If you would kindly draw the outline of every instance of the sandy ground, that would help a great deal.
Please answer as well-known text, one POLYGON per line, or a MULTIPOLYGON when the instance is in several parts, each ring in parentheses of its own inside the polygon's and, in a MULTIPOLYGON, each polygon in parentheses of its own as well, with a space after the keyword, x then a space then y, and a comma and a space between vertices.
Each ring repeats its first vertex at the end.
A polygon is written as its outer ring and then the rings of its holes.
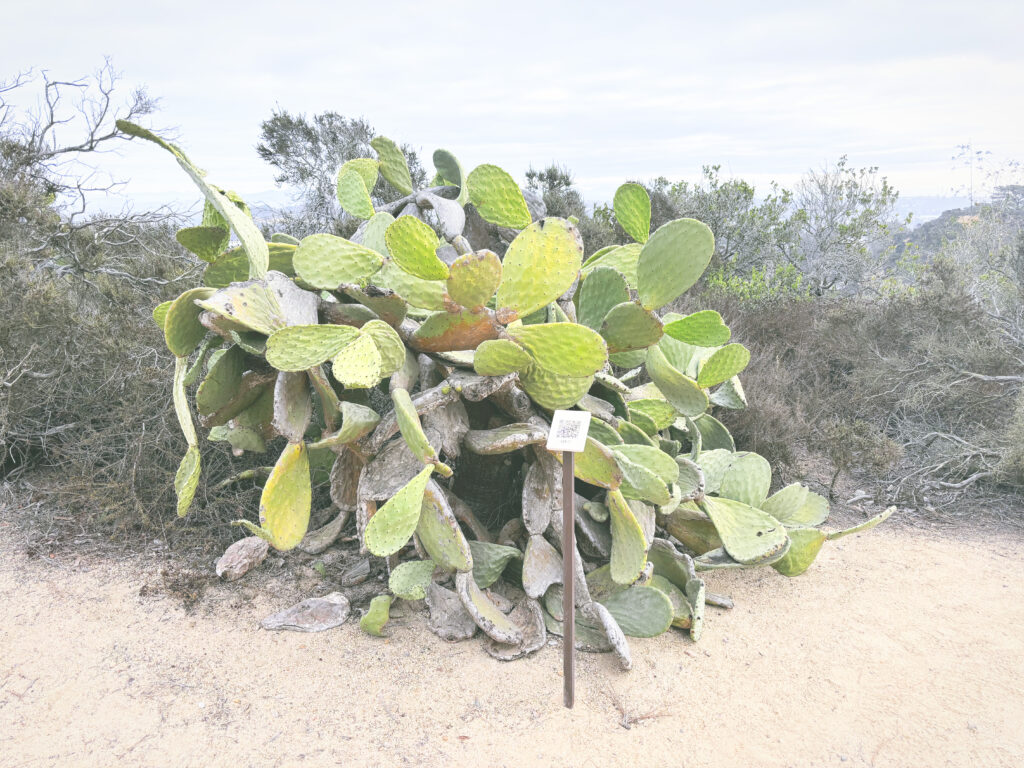
POLYGON ((1024 766, 1024 542, 1018 533, 976 534, 954 539, 890 528, 835 542, 808 573, 790 581, 768 570, 711 574, 710 587, 736 599, 734 611, 711 610, 704 638, 696 645, 679 632, 632 643, 635 670, 623 673, 610 655, 580 655, 576 709, 561 707, 561 647, 555 642, 527 660, 504 664, 487 657, 476 640, 450 646, 427 631, 423 614, 412 612, 390 624, 390 639, 362 635, 353 617, 341 628, 321 634, 269 633, 256 627, 260 618, 291 603, 295 595, 244 581, 212 587, 192 612, 175 596, 139 588, 159 581, 156 559, 76 561, 72 555, 28 559, 0 530, 0 767, 17 766, 517 766, 1024 766))

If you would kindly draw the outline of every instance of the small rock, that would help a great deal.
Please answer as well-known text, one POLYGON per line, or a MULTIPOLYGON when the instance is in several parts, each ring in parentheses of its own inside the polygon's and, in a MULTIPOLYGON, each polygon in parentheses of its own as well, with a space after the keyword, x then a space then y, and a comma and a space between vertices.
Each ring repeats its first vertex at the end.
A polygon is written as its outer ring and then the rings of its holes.
POLYGON ((260 623, 263 628, 269 630, 286 630, 306 632, 319 632, 339 626, 344 623, 350 612, 349 600, 339 592, 333 592, 323 597, 307 599, 291 607, 267 617, 260 623))
POLYGON ((267 541, 257 536, 249 536, 233 543, 216 562, 215 568, 217 576, 227 581, 234 581, 244 576, 247 572, 261 563, 267 557, 269 550, 269 545, 267 541))

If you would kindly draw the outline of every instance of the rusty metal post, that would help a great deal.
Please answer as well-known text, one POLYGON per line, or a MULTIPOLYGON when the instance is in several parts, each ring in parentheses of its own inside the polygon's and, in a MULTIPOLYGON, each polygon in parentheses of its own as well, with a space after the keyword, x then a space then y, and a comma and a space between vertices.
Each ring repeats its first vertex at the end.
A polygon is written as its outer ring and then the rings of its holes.
POLYGON ((574 703, 575 673, 575 602, 574 598, 575 574, 574 554, 575 550, 574 457, 574 452, 564 451, 562 455, 563 459, 562 496, 563 530, 562 543, 563 577, 563 649, 564 707, 573 709, 574 703))

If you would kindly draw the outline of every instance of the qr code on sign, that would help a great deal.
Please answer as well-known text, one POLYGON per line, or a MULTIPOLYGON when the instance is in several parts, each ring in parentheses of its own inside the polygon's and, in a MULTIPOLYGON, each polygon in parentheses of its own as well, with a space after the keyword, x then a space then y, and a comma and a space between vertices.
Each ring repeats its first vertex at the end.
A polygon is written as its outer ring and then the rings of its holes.
POLYGON ((561 421, 557 426, 556 437, 563 440, 573 440, 579 436, 582 425, 580 421, 561 421))

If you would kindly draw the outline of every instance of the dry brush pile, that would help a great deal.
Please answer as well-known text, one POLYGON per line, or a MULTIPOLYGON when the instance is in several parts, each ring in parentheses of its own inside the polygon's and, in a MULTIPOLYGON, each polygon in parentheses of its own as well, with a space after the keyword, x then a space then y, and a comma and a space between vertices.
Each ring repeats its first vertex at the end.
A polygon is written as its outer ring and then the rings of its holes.
POLYGON ((502 659, 516 658, 543 646, 547 632, 561 634, 560 457, 545 450, 552 410, 579 408, 592 413, 590 436, 575 465, 577 641, 582 650, 613 651, 630 666, 626 636, 650 637, 676 626, 699 638, 706 604, 726 601, 707 593, 702 572, 769 565, 788 577, 804 572, 826 540, 872 526, 889 512, 851 530, 825 533, 828 502, 797 483, 769 495, 772 471, 762 456, 738 450, 712 409, 742 409, 747 402, 738 377, 750 358, 714 310, 659 316, 658 311, 693 285, 709 264, 714 245, 711 230, 694 218, 671 221, 650 234, 650 198, 640 185, 624 184, 614 196, 615 218, 635 242, 601 249, 587 260, 574 221, 534 214, 513 178, 495 165, 482 165, 469 173, 444 149, 433 153, 437 175, 428 189, 414 190, 404 155, 387 138, 374 139, 377 157, 348 161, 339 171, 337 189, 344 210, 365 221, 350 241, 330 234, 264 239, 242 201, 210 184, 180 149, 139 126, 120 122, 120 130, 168 149, 207 198, 202 225, 179 231, 178 240, 207 263, 203 282, 154 312, 176 361, 174 404, 189 447, 175 479, 179 515, 187 515, 201 473, 201 452, 187 391, 210 441, 227 442, 235 453, 268 451, 277 437, 285 442, 262 490, 258 522, 237 521, 255 536, 237 545, 250 551, 322 548, 336 539, 352 514, 363 551, 387 560, 389 593, 374 598, 360 625, 380 634, 393 598, 428 601, 431 628, 450 640, 484 632, 488 651, 502 659), (474 490, 499 481, 517 502, 504 517, 469 502, 474 490), (322 529, 308 531, 317 486, 327 485, 338 514, 322 529), (371 195, 381 176, 407 196, 376 208, 371 195), (489 235, 509 241, 502 258, 477 241, 489 235), (228 248, 232 229, 241 246, 228 248))

